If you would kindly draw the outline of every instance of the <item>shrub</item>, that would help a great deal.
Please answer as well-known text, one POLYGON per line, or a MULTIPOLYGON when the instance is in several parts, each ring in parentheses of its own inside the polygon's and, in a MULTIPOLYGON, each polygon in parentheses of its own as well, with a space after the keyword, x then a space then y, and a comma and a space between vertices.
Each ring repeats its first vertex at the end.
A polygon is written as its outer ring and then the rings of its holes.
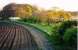
POLYGON ((52 35, 51 33, 52 40, 54 44, 60 44, 60 39, 61 37, 58 31, 59 27, 58 26, 54 26, 52 30, 52 35))
POLYGON ((77 41, 77 28, 72 26, 76 26, 77 24, 77 22, 75 21, 64 21, 64 23, 63 21, 59 27, 58 25, 53 28, 52 31, 52 36, 51 34, 52 42, 53 42, 55 46, 58 46, 54 48, 58 49, 56 48, 60 47, 59 48, 58 50, 76 50, 77 45, 76 47, 77 41))
POLYGON ((65 44, 71 46, 75 46, 76 48, 77 40, 77 28, 69 28, 69 30, 68 28, 64 34, 64 40, 65 44))
POLYGON ((62 22, 62 23, 59 28, 59 32, 61 36, 63 36, 65 31, 67 31, 65 30, 74 26, 77 26, 77 21, 66 21, 62 22))

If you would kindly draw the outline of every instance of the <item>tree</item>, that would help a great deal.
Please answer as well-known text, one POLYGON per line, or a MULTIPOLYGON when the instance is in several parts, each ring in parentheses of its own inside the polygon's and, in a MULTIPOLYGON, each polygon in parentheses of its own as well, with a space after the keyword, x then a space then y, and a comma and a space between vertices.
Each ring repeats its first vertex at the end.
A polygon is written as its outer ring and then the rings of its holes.
POLYGON ((17 4, 16 12, 16 16, 23 18, 29 18, 32 14, 32 6, 27 4, 17 4))
POLYGON ((32 6, 28 4, 18 4, 13 3, 6 5, 1 12, 1 16, 6 19, 6 18, 13 17, 19 17, 24 18, 28 17, 32 15, 32 6))
POLYGON ((11 4, 6 5, 1 12, 1 16, 3 19, 7 19, 12 16, 12 17, 15 16, 16 4, 15 3, 11 3, 11 4))

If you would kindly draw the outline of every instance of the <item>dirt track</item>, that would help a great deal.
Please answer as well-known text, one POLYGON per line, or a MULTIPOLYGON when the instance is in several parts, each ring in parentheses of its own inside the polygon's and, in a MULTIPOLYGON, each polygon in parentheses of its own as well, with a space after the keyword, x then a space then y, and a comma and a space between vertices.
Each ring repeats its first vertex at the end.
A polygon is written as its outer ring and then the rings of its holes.
POLYGON ((38 47, 33 37, 29 31, 25 28, 21 26, 17 25, 10 23, 12 24, 5 22, 0 22, 0 50, 2 49, 3 50, 3 49, 12 50, 38 50, 38 47))

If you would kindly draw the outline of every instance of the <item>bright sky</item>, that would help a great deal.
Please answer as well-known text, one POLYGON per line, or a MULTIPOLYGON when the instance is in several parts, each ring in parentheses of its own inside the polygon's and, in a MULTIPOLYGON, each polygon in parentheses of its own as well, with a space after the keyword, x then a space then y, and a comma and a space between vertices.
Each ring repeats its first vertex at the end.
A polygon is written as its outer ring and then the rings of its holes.
POLYGON ((67 11, 78 11, 78 0, 0 0, 0 9, 4 6, 10 3, 14 3, 12 2, 17 3, 25 3, 38 6, 39 7, 43 8, 48 9, 52 7, 58 7, 63 9, 67 11))

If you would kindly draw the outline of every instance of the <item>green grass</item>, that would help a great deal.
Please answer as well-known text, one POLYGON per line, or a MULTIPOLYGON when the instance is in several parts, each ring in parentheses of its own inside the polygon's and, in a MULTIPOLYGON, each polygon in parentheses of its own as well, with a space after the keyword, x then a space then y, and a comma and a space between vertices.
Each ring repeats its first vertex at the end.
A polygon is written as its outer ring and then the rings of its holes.
POLYGON ((30 24, 46 32, 50 35, 51 34, 52 26, 45 25, 39 24, 30 24))
POLYGON ((35 23, 31 23, 23 22, 25 23, 33 26, 36 27, 45 32, 49 35, 51 35, 52 31, 52 30, 56 25, 60 25, 58 24, 53 24, 49 25, 42 23, 37 23, 33 24, 35 23))

